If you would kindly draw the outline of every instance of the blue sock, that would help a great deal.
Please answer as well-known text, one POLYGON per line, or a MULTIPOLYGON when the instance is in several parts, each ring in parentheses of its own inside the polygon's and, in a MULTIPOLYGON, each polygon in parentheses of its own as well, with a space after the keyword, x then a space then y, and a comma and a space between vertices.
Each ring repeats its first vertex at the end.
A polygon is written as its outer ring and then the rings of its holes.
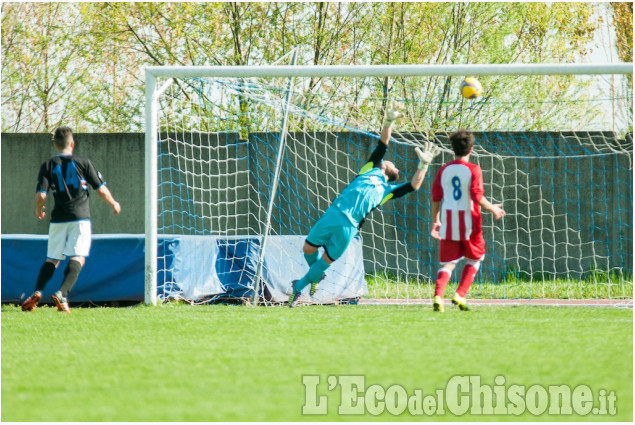
POLYGON ((317 260, 319 255, 317 250, 312 254, 308 254, 304 253, 304 257, 306 261, 310 268, 317 260))
POLYGON ((321 278, 325 270, 330 266, 322 257, 312 264, 308 272, 299 280, 295 284, 295 292, 301 292, 305 287, 311 283, 315 283, 321 278))

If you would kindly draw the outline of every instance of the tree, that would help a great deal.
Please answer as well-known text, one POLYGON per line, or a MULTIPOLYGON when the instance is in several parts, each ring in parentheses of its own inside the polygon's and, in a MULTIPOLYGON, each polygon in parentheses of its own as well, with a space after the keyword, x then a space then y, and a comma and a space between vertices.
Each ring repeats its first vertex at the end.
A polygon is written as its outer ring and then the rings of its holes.
POLYGON ((614 26, 617 39, 617 48, 619 58, 624 62, 633 62, 633 2, 611 2, 613 13, 614 26))
POLYGON ((3 48, 2 63, 3 72, 2 83, 3 105, 3 131, 50 131, 62 122, 74 121, 78 114, 75 103, 88 94, 78 90, 89 73, 89 68, 85 66, 86 53, 85 46, 74 41, 81 30, 82 23, 76 8, 57 3, 42 4, 30 3, 3 3, 2 8, 2 44, 3 48))
MULTIPOLYGON (((3 3, 2 8, 2 102, 4 131, 47 131, 64 121, 83 131, 140 131, 143 127, 144 83, 142 68, 148 65, 246 65, 271 64, 297 46, 299 50, 299 64, 425 64, 574 62, 587 55, 597 25, 593 19, 595 5, 587 3, 263 3, 226 2, 222 3, 3 3)), ((408 120, 401 125, 404 130, 451 129, 459 125, 487 128, 534 129, 567 127, 576 119, 583 123, 595 111, 587 104, 567 105, 567 114, 560 113, 559 102, 576 100, 584 91, 574 78, 550 77, 531 78, 481 77, 486 94, 477 102, 463 102, 458 94, 459 77, 438 77, 422 78, 313 78, 298 82, 295 101, 308 111, 364 129, 377 129, 388 101, 397 100, 405 103, 408 120)), ((613 7, 621 52, 627 54, 632 36, 632 3, 615 3, 613 7)), ((168 94, 175 96, 205 98, 204 80, 176 80, 168 94)), ((242 94, 230 113, 246 118, 254 107, 242 94)), ((201 102, 201 115, 217 114, 219 106, 201 102)), ((281 91, 284 81, 267 81, 281 91)), ((246 121, 241 126, 255 132, 254 123, 246 121)), ((229 125, 222 121, 214 126, 229 125)))
MULTIPOLYGON (((618 56, 623 62, 633 62, 633 2, 610 2, 613 13, 613 19, 615 31, 618 56)), ((633 82, 633 74, 625 76, 625 85, 622 89, 625 105, 623 109, 625 113, 623 118, 628 122, 630 119, 630 125, 628 130, 632 133, 633 129, 632 119, 633 115, 633 98, 632 94, 633 82)))
MULTIPOLYGON (((382 17, 380 24, 375 26, 370 37, 372 63, 421 63, 440 64, 542 62, 574 62, 579 55, 585 55, 596 27, 591 21, 592 5, 585 4, 491 3, 374 3, 373 15, 382 17)), ((465 103, 458 94, 459 77, 439 77, 398 79, 392 82, 383 79, 372 91, 385 102, 388 97, 405 99, 409 121, 404 127, 414 129, 451 129, 461 125, 471 125, 482 128, 484 116, 491 121, 488 125, 494 128, 519 128, 518 112, 522 110, 522 128, 529 129, 567 123, 561 118, 544 112, 554 101, 571 95, 570 87, 573 80, 559 77, 542 78, 539 86, 533 78, 520 79, 509 77, 482 77, 481 81, 487 90, 480 102, 465 103), (522 103, 514 102, 522 98, 522 103)))

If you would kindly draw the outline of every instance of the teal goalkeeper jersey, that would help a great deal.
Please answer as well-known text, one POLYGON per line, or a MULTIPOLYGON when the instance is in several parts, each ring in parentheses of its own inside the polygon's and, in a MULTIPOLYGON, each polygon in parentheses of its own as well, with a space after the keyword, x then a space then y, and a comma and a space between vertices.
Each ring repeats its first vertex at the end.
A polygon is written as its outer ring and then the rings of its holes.
POLYGON ((364 218, 376 208, 393 197, 393 192, 401 187, 411 187, 410 182, 399 185, 393 185, 388 183, 384 174, 381 169, 375 167, 366 172, 362 171, 343 191, 334 201, 332 205, 338 208, 351 222, 354 226, 358 227, 364 218))

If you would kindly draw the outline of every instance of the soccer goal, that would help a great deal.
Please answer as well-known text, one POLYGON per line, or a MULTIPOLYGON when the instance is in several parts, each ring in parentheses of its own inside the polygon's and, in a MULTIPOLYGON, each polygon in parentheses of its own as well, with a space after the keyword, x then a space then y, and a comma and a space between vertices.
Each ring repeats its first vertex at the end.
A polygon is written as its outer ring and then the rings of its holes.
POLYGON ((154 304, 159 300, 184 299, 194 302, 241 300, 257 303, 281 303, 288 298, 292 282, 308 270, 301 249, 309 229, 364 165, 377 142, 384 112, 389 104, 400 105, 406 117, 394 126, 393 139, 386 155, 401 171, 401 181, 409 181, 418 166, 414 147, 429 139, 437 143, 443 152, 434 161, 420 190, 373 211, 348 250, 329 270, 317 293, 304 302, 333 303, 384 300, 409 301, 432 298, 438 263, 438 242, 430 236, 431 218, 430 186, 439 167, 453 158, 447 135, 461 127, 475 132, 476 144, 473 160, 483 168, 487 199, 502 204, 508 215, 498 222, 485 213, 483 224, 487 253, 469 296, 487 298, 583 298, 632 299, 633 217, 632 64, 519 64, 511 65, 263 66, 215 67, 146 67, 146 213, 145 303, 154 304), (458 88, 462 78, 478 77, 485 92, 476 100, 462 99, 458 88))

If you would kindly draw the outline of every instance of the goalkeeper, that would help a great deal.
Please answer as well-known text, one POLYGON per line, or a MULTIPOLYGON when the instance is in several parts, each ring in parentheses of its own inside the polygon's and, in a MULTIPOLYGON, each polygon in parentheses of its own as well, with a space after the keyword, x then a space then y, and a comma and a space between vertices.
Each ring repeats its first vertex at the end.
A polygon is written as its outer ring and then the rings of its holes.
POLYGON ((289 299, 289 307, 296 307, 302 291, 307 285, 311 285, 310 296, 316 292, 318 282, 322 279, 327 268, 343 254, 351 241, 357 234, 365 217, 387 201, 401 197, 420 188, 430 163, 438 153, 438 148, 431 142, 426 142, 421 148, 414 148, 420 160, 418 169, 410 182, 399 184, 390 184, 398 179, 399 171, 391 161, 382 161, 391 138, 392 124, 402 116, 398 111, 392 109, 387 112, 378 144, 367 162, 361 169, 357 177, 353 179, 310 230, 303 247, 304 256, 309 266, 308 272, 300 279, 292 281, 292 292, 289 299), (318 247, 324 247, 324 254, 318 259, 318 247))

